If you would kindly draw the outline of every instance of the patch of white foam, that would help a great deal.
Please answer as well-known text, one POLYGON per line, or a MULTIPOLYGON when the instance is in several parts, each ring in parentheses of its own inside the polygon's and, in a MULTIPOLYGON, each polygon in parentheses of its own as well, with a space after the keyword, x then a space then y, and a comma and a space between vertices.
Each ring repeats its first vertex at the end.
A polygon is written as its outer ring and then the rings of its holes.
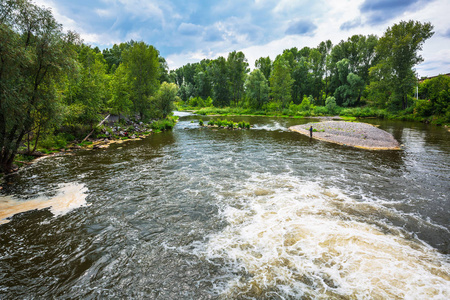
POLYGON ((227 297, 258 298, 274 295, 290 298, 304 297, 318 299, 338 298, 373 299, 450 299, 450 259, 423 242, 407 238, 404 231, 391 225, 382 218, 369 223, 364 213, 371 215, 377 210, 386 215, 387 210, 378 204, 357 202, 337 189, 326 189, 314 182, 305 182, 290 176, 263 175, 251 178, 237 194, 224 196, 223 216, 230 224, 222 231, 209 237, 207 244, 194 244, 196 253, 208 260, 221 260, 228 266, 230 274, 237 274, 221 292, 227 297))
POLYGON ((253 125, 252 129, 258 130, 273 131, 289 131, 288 128, 287 128, 283 126, 279 123, 277 122, 275 122, 272 124, 259 125, 257 124, 253 125))
POLYGON ((73 183, 68 183, 64 184, 61 184, 57 191, 56 195, 53 197, 40 197, 29 200, 20 200, 12 196, 0 197, 0 225, 9 222, 8 218, 16 214, 31 210, 50 208, 50 211, 56 216, 64 215, 65 214, 76 208, 88 205, 86 201, 87 193, 87 189, 83 184, 73 183))

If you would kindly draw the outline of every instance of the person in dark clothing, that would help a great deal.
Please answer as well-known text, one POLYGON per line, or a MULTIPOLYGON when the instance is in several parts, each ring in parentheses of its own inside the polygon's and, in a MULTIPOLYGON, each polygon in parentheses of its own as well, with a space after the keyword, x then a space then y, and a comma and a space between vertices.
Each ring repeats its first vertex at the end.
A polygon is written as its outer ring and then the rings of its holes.
POLYGON ((313 127, 311 125, 309 130, 310 132, 310 138, 312 138, 313 131, 313 127))

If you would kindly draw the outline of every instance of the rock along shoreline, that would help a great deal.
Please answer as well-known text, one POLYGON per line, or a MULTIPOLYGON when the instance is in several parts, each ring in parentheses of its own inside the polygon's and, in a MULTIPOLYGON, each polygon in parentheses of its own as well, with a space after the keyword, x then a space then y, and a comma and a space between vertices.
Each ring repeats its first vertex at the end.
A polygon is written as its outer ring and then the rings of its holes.
POLYGON ((313 138, 324 141, 369 150, 401 150, 399 142, 389 133, 370 124, 355 122, 333 121, 325 121, 322 122, 299 125, 289 127, 289 130, 308 136, 310 135, 309 127, 312 126, 314 131, 313 134, 313 138))

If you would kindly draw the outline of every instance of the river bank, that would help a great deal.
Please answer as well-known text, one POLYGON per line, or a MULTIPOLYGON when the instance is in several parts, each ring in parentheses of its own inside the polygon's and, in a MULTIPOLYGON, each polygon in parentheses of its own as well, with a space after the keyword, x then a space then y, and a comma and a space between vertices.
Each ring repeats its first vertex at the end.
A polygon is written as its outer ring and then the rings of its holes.
POLYGON ((221 108, 215 107, 184 107, 178 104, 178 110, 183 111, 189 111, 200 115, 217 116, 261 116, 274 117, 297 118, 333 118, 338 117, 346 120, 360 118, 374 118, 386 120, 409 121, 440 126, 444 126, 448 127, 450 124, 448 120, 445 116, 422 116, 411 109, 407 111, 392 112, 385 109, 381 109, 373 107, 360 107, 346 108, 340 107, 331 112, 325 106, 312 106, 308 109, 304 110, 292 109, 287 108, 282 110, 259 110, 247 108, 235 107, 225 107, 221 108))
MULTIPOLYGON (((70 155, 79 150, 90 150, 105 149, 114 144, 143 139, 152 134, 172 129, 179 118, 177 116, 161 120, 154 120, 149 123, 138 122, 129 120, 116 121, 113 117, 111 122, 99 125, 93 130, 83 139, 77 139, 69 141, 61 140, 56 141, 57 134, 54 142, 40 147, 36 150, 31 152, 23 145, 19 150, 14 160, 12 168, 8 174, 14 173, 24 166, 31 165, 39 159, 52 156, 70 155)), ((1 185, 3 176, 8 175, 0 173, 0 183, 1 185)))

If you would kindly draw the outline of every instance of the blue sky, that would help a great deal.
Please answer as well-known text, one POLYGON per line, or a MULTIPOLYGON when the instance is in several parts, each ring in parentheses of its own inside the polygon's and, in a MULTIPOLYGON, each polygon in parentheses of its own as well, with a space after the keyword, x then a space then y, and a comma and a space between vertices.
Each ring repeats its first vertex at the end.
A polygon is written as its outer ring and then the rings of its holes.
POLYGON ((435 35, 427 41, 422 52, 425 62, 416 67, 419 76, 431 76, 443 73, 450 73, 450 19, 447 14, 450 10, 450 0, 337 0, 333 1, 313 0, 251 0, 210 1, 202 0, 191 1, 168 0, 34 0, 36 4, 51 8, 56 18, 66 29, 78 32, 86 43, 103 49, 112 47, 114 43, 126 42, 132 39, 154 45, 166 59, 171 69, 177 68, 189 62, 197 62, 204 58, 214 58, 225 55, 235 50, 244 52, 252 68, 257 58, 269 56, 273 59, 285 49, 293 47, 301 48, 305 46, 315 47, 322 41, 329 39, 335 44, 355 34, 375 34, 381 37, 386 29, 399 21, 412 19, 424 22, 433 22, 435 35))

